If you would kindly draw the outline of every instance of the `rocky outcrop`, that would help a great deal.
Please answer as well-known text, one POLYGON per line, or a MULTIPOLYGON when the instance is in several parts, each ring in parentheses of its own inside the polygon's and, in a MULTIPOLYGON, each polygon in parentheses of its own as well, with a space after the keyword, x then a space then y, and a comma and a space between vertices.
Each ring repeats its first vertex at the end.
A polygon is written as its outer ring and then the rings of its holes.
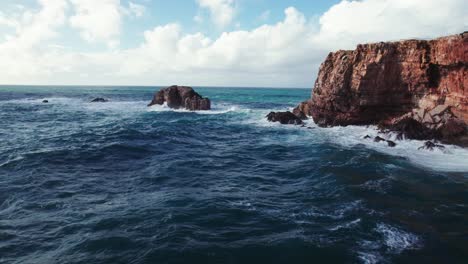
POLYGON ((319 126, 356 125, 380 124, 389 128, 402 127, 407 130, 420 130, 421 126, 409 121, 409 117, 429 130, 416 138, 426 138, 436 136, 440 138, 457 137, 466 132, 466 125, 468 121, 468 32, 432 40, 416 40, 358 45, 357 50, 330 53, 320 68, 311 99, 299 105, 294 111, 295 115, 301 114, 312 117, 319 126), (448 131, 454 132, 450 136, 446 135, 448 131))
POLYGON ((287 112, 271 112, 266 116, 269 122, 278 122, 282 124, 291 124, 298 125, 303 124, 303 121, 298 117, 294 114, 289 111, 285 111, 287 112))
POLYGON ((182 108, 193 111, 202 110, 211 110, 211 103, 208 98, 204 98, 196 92, 191 87, 181 86, 174 86, 176 85, 162 89, 154 95, 153 99, 148 106, 157 105, 163 105, 165 102, 169 108, 178 109, 182 108))
POLYGON ((293 114, 300 118, 300 119, 304 120, 308 119, 307 115, 311 112, 310 105, 311 107, 311 100, 309 100, 298 104, 300 105, 293 109, 293 114))

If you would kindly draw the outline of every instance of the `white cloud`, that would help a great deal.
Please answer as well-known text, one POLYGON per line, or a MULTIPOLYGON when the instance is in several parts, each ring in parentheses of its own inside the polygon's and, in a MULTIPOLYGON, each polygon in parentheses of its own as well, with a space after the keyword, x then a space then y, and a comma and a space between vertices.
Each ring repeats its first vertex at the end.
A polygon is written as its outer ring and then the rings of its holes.
POLYGON ((225 32, 213 39, 202 33, 185 34, 183 27, 176 23, 158 26, 144 32, 144 39, 140 45, 132 49, 97 52, 74 52, 59 45, 38 45, 51 39, 56 35, 58 27, 63 24, 66 2, 58 0, 42 0, 42 9, 37 12, 25 11, 19 20, 21 24, 19 32, 12 39, 0 44, 0 59, 6 67, 0 70, 0 83, 40 83, 149 85, 181 83, 193 85, 294 86, 312 86, 319 66, 328 52, 335 49, 354 48, 356 44, 372 41, 380 41, 414 37, 434 37, 461 32, 468 27, 467 19, 462 12, 468 8, 466 1, 454 0, 446 0, 443 6, 436 0, 416 0, 412 1, 394 0, 378 0, 344 1, 334 6, 321 16, 319 24, 315 19, 308 19, 298 10, 291 7, 286 9, 284 19, 274 24, 263 25, 248 31, 240 30, 225 32), (17 43, 31 43, 26 45, 17 43))
POLYGON ((411 38, 428 38, 450 34, 459 33, 468 28, 468 16, 465 14, 468 9, 468 2, 465 0, 445 0, 442 2, 434 0, 364 0, 362 1, 343 1, 329 9, 320 19, 321 31, 318 37, 318 41, 331 44, 333 48, 353 48, 357 43, 404 39, 411 38))
POLYGON ((65 21, 65 13, 67 6, 67 2, 64 0, 39 0, 40 10, 36 12, 31 11, 27 11, 21 14, 14 15, 13 18, 4 18, 5 24, 16 28, 16 34, 10 37, 6 42, 0 43, 0 48, 9 48, 17 50, 22 49, 29 49, 57 35, 57 28, 63 25, 65 21))
POLYGON ((138 4, 131 2, 129 2, 129 6, 128 9, 132 15, 133 14, 136 17, 140 17, 144 15, 146 11, 146 7, 143 5, 138 4))
POLYGON ((202 23, 203 21, 203 17, 200 15, 195 15, 193 18, 193 20, 197 23, 202 23))
POLYGON ((58 66, 51 64, 52 62, 47 60, 47 56, 41 56, 46 53, 50 54, 54 53, 41 45, 57 36, 57 31, 65 22, 65 14, 67 7, 67 2, 64 0, 39 0, 40 11, 26 11, 22 14, 14 15, 15 18, 11 20, 11 25, 16 26, 16 33, 8 37, 4 42, 0 43, 0 61, 2 61, 0 68, 0 82, 8 82, 13 75, 13 80, 20 78, 14 82, 25 82, 29 76, 33 75, 44 76, 56 72, 58 66))
POLYGON ((235 6, 235 0, 197 0, 198 5, 202 8, 205 8, 209 10, 212 21, 219 27, 221 28, 231 24, 235 16, 236 11, 235 6))
POLYGON ((120 0, 70 0, 76 13, 69 19, 71 26, 80 30, 82 38, 89 42, 98 42, 100 41, 105 42, 110 46, 116 44, 116 39, 120 36, 121 19, 120 0))
POLYGON ((19 26, 19 24, 17 20, 6 16, 3 12, 0 11, 0 26, 4 26, 11 27, 15 28, 19 26))
POLYGON ((267 11, 262 12, 258 18, 258 20, 263 22, 269 19, 271 14, 271 11, 269 10, 265 10, 267 11))
POLYGON ((75 12, 69 19, 70 25, 79 30, 83 39, 90 43, 103 42, 112 48, 118 45, 121 32, 121 28, 123 21, 123 16, 129 16, 140 17, 144 15, 146 11, 146 6, 129 1, 128 7, 123 6, 120 0, 69 0, 73 6, 75 12))

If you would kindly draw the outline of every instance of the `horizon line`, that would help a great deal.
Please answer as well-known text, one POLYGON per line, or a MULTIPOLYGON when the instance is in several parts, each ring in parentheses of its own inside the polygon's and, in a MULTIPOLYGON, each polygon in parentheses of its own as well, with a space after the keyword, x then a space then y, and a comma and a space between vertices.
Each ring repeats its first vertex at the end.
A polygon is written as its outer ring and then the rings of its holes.
MULTIPOLYGON (((0 87, 11 86, 23 86, 43 87, 47 86, 52 87, 154 87, 158 88, 169 87, 176 84, 168 85, 96 85, 62 84, 0 84, 0 87)), ((311 89, 314 87, 292 87, 270 86, 226 86, 204 85, 177 85, 180 86, 188 86, 194 88, 259 88, 282 89, 311 89)))

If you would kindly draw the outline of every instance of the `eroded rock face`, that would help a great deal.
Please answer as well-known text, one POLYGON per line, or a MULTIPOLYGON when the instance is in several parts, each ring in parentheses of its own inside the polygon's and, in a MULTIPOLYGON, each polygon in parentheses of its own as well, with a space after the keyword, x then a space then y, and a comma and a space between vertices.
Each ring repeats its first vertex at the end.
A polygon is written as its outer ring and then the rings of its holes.
POLYGON ((303 124, 303 121, 298 117, 289 111, 285 111, 287 112, 270 112, 267 116, 268 121, 273 122, 278 122, 282 124, 291 124, 298 125, 303 124))
POLYGON ((157 105, 162 105, 167 102, 167 106, 174 109, 178 109, 182 108, 193 111, 202 110, 211 110, 211 103, 208 98, 204 98, 196 92, 191 87, 181 86, 174 86, 176 85, 162 89, 154 95, 153 99, 148 106, 157 105))
POLYGON ((377 123, 384 119, 397 117, 409 112, 416 108, 427 109, 436 107, 440 105, 452 107, 453 113, 466 123, 468 119, 468 79, 467 75, 468 63, 468 32, 429 41, 419 40, 411 40, 396 42, 359 45, 355 51, 340 51, 329 54, 326 60, 321 66, 313 92, 312 99, 300 105, 297 109, 312 117, 317 124, 324 126, 377 123))
MULTIPOLYGON (((443 127, 450 120, 456 120, 458 124, 465 123, 465 129, 468 121, 468 32, 460 34, 444 37, 428 41, 424 40, 409 40, 397 42, 378 43, 359 45, 356 50, 330 53, 320 68, 311 99, 299 105, 295 110, 313 118, 316 123, 321 126, 354 125, 363 125, 385 123, 395 126, 391 121, 397 118, 412 118, 430 130, 437 131, 443 127)), ((413 127, 418 125, 407 123, 413 127)))

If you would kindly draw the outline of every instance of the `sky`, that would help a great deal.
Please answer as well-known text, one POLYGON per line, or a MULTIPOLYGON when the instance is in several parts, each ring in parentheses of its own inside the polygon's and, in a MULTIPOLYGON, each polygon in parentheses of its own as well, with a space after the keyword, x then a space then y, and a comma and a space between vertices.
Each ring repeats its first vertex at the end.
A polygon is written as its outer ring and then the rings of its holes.
POLYGON ((175 84, 197 86, 288 87, 312 87, 321 64, 329 52, 341 49, 353 49, 360 43, 401 40, 411 38, 426 39, 468 31, 468 1, 460 0, 225 0, 0 0, 0 84, 49 85, 141 85, 158 86, 175 84))

